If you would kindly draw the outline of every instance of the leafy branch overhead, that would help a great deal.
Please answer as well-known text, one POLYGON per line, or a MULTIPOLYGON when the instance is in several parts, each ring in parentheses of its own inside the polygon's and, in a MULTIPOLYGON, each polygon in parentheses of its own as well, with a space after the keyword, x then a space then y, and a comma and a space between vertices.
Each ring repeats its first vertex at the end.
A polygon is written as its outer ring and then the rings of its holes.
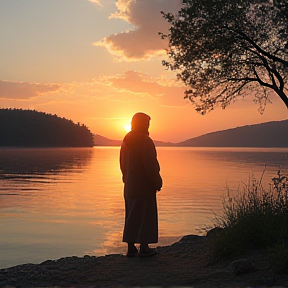
POLYGON ((190 87, 186 90, 184 98, 188 98, 194 105, 197 111, 203 114, 212 110, 219 104, 223 109, 239 96, 243 97, 253 93, 262 113, 271 93, 276 93, 288 108, 287 86, 288 82, 288 0, 188 0, 184 0, 182 9, 176 14, 162 12, 163 16, 171 25, 168 35, 160 33, 162 39, 167 38, 169 42, 167 53, 169 57, 168 61, 163 61, 163 65, 169 69, 178 71, 177 77, 190 87))

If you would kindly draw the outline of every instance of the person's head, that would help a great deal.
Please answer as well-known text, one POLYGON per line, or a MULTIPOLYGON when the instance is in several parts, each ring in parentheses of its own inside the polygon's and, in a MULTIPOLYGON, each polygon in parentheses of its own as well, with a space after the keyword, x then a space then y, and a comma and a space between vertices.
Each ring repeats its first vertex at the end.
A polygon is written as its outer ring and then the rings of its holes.
POLYGON ((141 112, 137 112, 132 118, 131 125, 131 130, 134 131, 143 133, 148 134, 149 134, 148 129, 149 129, 150 121, 151 117, 146 114, 141 112))

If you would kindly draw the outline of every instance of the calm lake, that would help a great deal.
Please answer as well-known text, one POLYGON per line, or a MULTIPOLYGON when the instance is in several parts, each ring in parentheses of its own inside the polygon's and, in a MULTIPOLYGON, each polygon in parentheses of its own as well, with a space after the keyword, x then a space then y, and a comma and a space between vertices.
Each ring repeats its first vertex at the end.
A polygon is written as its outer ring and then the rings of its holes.
MULTIPOLYGON (((119 165, 119 147, 93 147, 95 148, 13 149, 0 148, 0 269, 24 263, 38 263, 50 259, 56 259, 67 256, 102 255, 116 253, 125 253, 126 247, 121 241, 124 218, 124 206, 122 192, 123 187, 119 165)), ((157 147, 158 158, 164 183, 162 191, 158 193, 159 225, 159 246, 171 244, 188 234, 201 234, 201 228, 211 224, 214 212, 219 213, 222 207, 222 200, 228 186, 230 190, 241 189, 241 182, 248 183, 251 172, 259 180, 266 166, 262 185, 268 188, 272 177, 276 176, 279 168, 283 174, 288 174, 288 149, 236 148, 179 148, 157 147)))

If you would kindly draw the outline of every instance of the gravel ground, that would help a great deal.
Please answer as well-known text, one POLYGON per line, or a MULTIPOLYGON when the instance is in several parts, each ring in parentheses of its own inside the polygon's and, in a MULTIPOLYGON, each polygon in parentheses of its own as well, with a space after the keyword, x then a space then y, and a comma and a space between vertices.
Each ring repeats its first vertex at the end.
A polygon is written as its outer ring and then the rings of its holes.
POLYGON ((90 256, 62 258, 58 260, 48 260, 40 264, 26 264, 0 270, 0 287, 10 288, 15 287, 24 288, 31 287, 64 287, 83 288, 106 287, 200 287, 236 287, 240 288, 249 287, 288 287, 288 275, 278 275, 272 272, 266 253, 254 252, 239 258, 216 261, 211 261, 208 251, 206 236, 189 235, 184 237, 178 242, 170 246, 157 248, 158 254, 151 257, 143 257, 127 258, 123 255, 116 254, 99 257, 90 256))

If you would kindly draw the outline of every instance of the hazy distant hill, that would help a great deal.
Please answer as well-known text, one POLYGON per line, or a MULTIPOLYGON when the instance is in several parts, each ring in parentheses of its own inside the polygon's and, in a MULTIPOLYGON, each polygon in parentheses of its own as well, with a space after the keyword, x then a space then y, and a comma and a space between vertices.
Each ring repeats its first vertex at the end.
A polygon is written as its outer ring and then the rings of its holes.
POLYGON ((33 110, 11 109, 0 109, 0 146, 9 147, 87 147, 93 147, 93 136, 88 128, 84 124, 80 125, 80 123, 76 124, 69 120, 53 115, 33 110))
MULTIPOLYGON (((94 134, 94 145, 97 146, 121 146, 122 142, 122 140, 112 140, 97 134, 94 134)), ((176 144, 170 142, 154 141, 156 147, 157 146, 176 146, 176 144)))
MULTIPOLYGON (((282 121, 276 121, 244 126, 205 134, 201 136, 189 139, 179 143, 175 143, 158 141, 154 141, 156 146, 165 146, 169 147, 173 146, 192 147, 288 147, 288 120, 284 120, 282 121)), ((96 134, 94 136, 94 142, 96 146, 121 146, 122 140, 112 140, 96 134)))
POLYGON ((288 147, 288 120, 284 120, 282 121, 276 121, 244 126, 226 130, 209 133, 198 137, 192 138, 182 142, 178 143, 178 146, 199 147, 288 147))
POLYGON ((97 146, 121 146, 122 142, 122 140, 112 140, 97 134, 94 134, 94 145, 97 146))
POLYGON ((170 142, 166 142, 154 140, 153 141, 155 145, 155 146, 162 147, 167 147, 178 146, 178 144, 170 142))

